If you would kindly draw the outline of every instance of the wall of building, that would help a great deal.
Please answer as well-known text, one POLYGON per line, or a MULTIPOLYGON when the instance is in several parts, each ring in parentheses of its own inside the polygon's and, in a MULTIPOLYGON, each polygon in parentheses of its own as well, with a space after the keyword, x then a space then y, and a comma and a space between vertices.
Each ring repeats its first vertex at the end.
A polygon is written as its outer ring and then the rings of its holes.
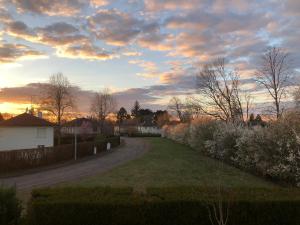
POLYGON ((10 150, 25 149, 29 149, 36 148, 40 145, 44 145, 46 147, 50 147, 54 145, 54 129, 51 127, 0 127, 0 151, 10 150))
POLYGON ((153 134, 161 134, 161 129, 157 127, 153 127, 139 126, 138 128, 138 132, 144 134, 150 133, 153 134))

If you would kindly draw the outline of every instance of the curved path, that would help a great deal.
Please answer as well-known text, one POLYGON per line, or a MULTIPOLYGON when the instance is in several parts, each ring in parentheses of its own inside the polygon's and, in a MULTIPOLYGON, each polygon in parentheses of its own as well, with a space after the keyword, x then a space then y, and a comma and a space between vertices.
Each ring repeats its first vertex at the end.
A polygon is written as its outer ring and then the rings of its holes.
POLYGON ((110 152, 88 160, 81 161, 77 163, 67 165, 60 167, 42 171, 30 174, 8 178, 0 179, 0 184, 9 185, 16 185, 18 191, 29 191, 34 188, 40 187, 44 187, 53 185, 69 181, 75 181, 87 177, 99 174, 109 170, 117 166, 136 158, 142 155, 149 150, 149 146, 148 142, 141 138, 121 138, 125 141, 125 145, 112 150, 110 152))

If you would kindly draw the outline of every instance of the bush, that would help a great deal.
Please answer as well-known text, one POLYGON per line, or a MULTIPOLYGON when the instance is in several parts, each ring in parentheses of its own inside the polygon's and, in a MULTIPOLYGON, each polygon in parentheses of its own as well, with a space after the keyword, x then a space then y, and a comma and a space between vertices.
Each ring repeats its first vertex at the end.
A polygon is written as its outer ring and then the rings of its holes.
POLYGON ((294 117, 293 114, 288 114, 277 121, 269 123, 266 127, 259 126, 249 127, 243 124, 235 124, 205 119, 193 121, 189 124, 181 124, 174 126, 164 126, 163 131, 164 136, 180 143, 187 144, 192 147, 199 150, 203 153, 212 157, 226 162, 240 168, 271 179, 277 181, 300 186, 300 122, 296 119, 300 119, 300 114, 294 117))
POLYGON ((188 123, 181 123, 177 125, 165 126, 161 129, 163 129, 163 137, 166 137, 183 144, 188 144, 189 137, 190 133, 189 132, 189 128, 190 128, 188 123))
POLYGON ((132 133, 128 136, 133 137, 161 137, 161 134, 153 133, 132 133))
POLYGON ((106 144, 107 142, 111 143, 111 145, 112 147, 116 147, 120 145, 120 136, 110 136, 112 137, 107 137, 106 140, 106 144))
POLYGON ((208 119, 202 118, 204 119, 200 119, 193 121, 192 122, 190 128, 190 137, 189 142, 190 146, 194 148, 203 152, 205 152, 205 142, 208 141, 213 140, 215 131, 216 131, 218 126, 218 122, 210 119, 208 119))
MULTIPOLYGON (((96 136, 95 134, 78 134, 77 137, 77 141, 78 143, 85 142, 90 142, 94 140, 96 136)), ((74 144, 74 134, 63 134, 60 138, 60 145, 73 144, 74 144)), ((59 137, 55 136, 54 141, 54 145, 57 146, 58 144, 58 138, 59 137)))
MULTIPOLYGON (((128 225, 164 225, 168 224, 177 225, 211 225, 209 218, 209 214, 208 207, 221 201, 218 194, 218 189, 210 188, 188 187, 181 187, 179 188, 150 188, 144 193, 136 193, 130 188, 121 188, 117 189, 107 188, 76 188, 42 189, 33 192, 32 197, 28 210, 28 218, 31 225, 98 225, 128 225)), ((228 224, 258 225, 267 224, 273 224, 292 225, 297 224, 300 219, 300 191, 296 189, 230 189, 222 191, 222 204, 229 203, 229 219, 228 224)))
POLYGON ((20 201, 16 198, 16 192, 14 188, 6 188, 0 187, 0 225, 14 225, 19 224, 20 221, 21 211, 22 210, 20 201))
POLYGON ((229 124, 223 123, 219 123, 215 131, 213 136, 213 140, 209 140, 205 142, 206 148, 208 152, 212 157, 230 162, 232 157, 235 153, 237 150, 237 145, 236 140, 240 137, 242 130, 242 128, 234 124, 228 123, 229 124))

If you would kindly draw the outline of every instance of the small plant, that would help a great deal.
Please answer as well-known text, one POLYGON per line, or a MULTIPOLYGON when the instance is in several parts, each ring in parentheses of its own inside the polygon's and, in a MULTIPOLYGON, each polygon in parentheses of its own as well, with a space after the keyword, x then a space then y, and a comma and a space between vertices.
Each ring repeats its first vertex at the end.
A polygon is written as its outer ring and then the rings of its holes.
POLYGON ((0 187, 0 225, 16 225, 20 223, 21 211, 22 211, 21 202, 17 199, 16 195, 16 191, 15 188, 8 188, 0 187))

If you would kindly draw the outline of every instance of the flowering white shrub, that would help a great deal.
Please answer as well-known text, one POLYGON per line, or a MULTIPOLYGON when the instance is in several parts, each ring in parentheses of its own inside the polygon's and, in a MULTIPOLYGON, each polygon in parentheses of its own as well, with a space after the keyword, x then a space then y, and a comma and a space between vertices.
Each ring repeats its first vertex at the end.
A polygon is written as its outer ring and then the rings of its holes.
POLYGON ((189 129, 190 125, 186 123, 181 123, 177 125, 165 126, 163 128, 163 132, 162 130, 163 136, 164 137, 166 137, 172 140, 179 142, 179 143, 188 144, 189 134, 189 129))
POLYGON ((291 120, 283 119, 272 123, 265 127, 250 127, 229 123, 213 121, 209 120, 193 121, 189 124, 179 124, 175 126, 164 126, 163 131, 165 136, 175 141, 189 145, 214 158, 223 160, 240 168, 277 180, 286 181, 300 186, 300 132, 300 127, 296 127, 295 123, 291 120))
POLYGON ((236 140, 240 137, 242 131, 240 126, 230 123, 219 123, 211 141, 206 141, 205 145, 207 150, 209 154, 215 158, 221 159, 230 162, 231 158, 235 153, 237 150, 236 140))
POLYGON ((218 122, 210 119, 199 119, 191 122, 189 129, 190 136, 188 142, 190 146, 205 153, 206 151, 205 145, 206 141, 214 140, 213 139, 213 137, 218 125, 218 122))

